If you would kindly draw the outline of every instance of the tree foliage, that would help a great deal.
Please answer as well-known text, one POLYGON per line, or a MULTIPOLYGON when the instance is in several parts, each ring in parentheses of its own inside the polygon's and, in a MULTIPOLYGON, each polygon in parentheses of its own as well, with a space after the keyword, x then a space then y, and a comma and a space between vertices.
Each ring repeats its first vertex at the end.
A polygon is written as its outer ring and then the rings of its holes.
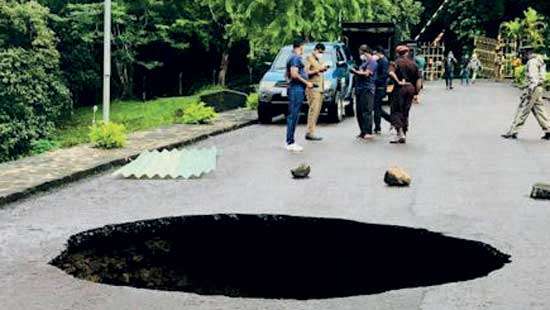
POLYGON ((543 16, 539 14, 536 10, 530 8, 523 12, 523 19, 517 18, 502 23, 501 28, 503 35, 516 40, 524 40, 533 45, 540 46, 544 44, 544 31, 546 27, 543 16))
MULTIPOLYGON (((341 32, 340 25, 342 21, 354 22, 395 22, 402 37, 407 39, 410 34, 410 26, 419 23, 422 10, 420 2, 412 0, 381 0, 377 1, 367 0, 286 0, 278 1, 256 0, 207 0, 204 1, 216 25, 215 31, 220 33, 221 38, 216 42, 222 42, 221 48, 227 50, 237 41, 245 40, 249 46, 248 56, 252 63, 272 57, 285 44, 289 44, 295 39, 300 37, 310 41, 335 41, 339 39, 341 32)), ((225 61, 222 56, 222 68, 225 61)))
POLYGON ((72 104, 69 92, 61 78, 59 67, 60 56, 56 48, 56 39, 54 33, 48 26, 49 11, 34 1, 20 3, 7 0, 0 0, 0 162, 18 157, 30 151, 32 141, 46 137, 54 127, 57 122, 70 113, 72 104))
MULTIPOLYGON (((539 26, 531 27, 535 25, 540 25, 540 16, 550 16, 550 1, 528 0, 495 0, 491 1, 479 0, 451 0, 445 8, 438 21, 432 27, 436 34, 440 32, 442 28, 450 30, 457 39, 454 45, 469 48, 473 48, 473 40, 475 36, 484 35, 496 38, 500 30, 504 31, 507 36, 519 36, 522 31, 529 31, 531 36, 537 36, 537 33, 541 33, 539 26), (535 18, 529 22, 531 26, 527 29, 521 25, 525 20, 535 18), (501 29, 500 26, 503 22, 507 22, 501 29), (540 14, 536 14, 537 10, 540 14)), ((423 5, 427 8, 426 13, 423 17, 424 22, 429 19, 442 2, 441 0, 422 0, 423 5)), ((540 42, 540 37, 534 39, 540 42)))
MULTIPOLYGON (((112 9, 112 33, 113 31, 112 59, 116 81, 120 89, 119 97, 125 98, 133 96, 135 70, 138 65, 146 70, 153 70, 163 66, 163 60, 161 55, 148 56, 139 52, 144 49, 153 45, 164 45, 176 50, 186 50, 189 46, 188 39, 195 35, 205 42, 206 36, 202 30, 207 24, 206 20, 197 18, 198 7, 192 2, 180 1, 141 0, 139 1, 114 1, 112 9)), ((62 44, 67 68, 79 68, 79 73, 86 73, 72 75, 72 89, 78 91, 80 87, 88 85, 98 85, 100 78, 99 65, 97 60, 101 60, 103 33, 103 3, 69 3, 61 11, 57 29, 63 31, 62 44), (87 83, 86 79, 91 77, 93 84, 87 83), (90 56, 97 61, 90 62, 90 56)))

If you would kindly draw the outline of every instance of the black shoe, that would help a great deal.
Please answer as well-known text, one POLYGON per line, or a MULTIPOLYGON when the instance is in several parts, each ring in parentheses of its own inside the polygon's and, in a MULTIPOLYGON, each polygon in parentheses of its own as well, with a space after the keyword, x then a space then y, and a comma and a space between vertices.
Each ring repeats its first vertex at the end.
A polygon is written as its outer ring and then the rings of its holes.
POLYGON ((324 138, 313 135, 307 134, 305 137, 306 140, 313 141, 322 141, 323 139, 324 138))
POLYGON ((546 133, 545 134, 542 138, 541 136, 541 139, 546 140, 550 140, 550 132, 546 133))
POLYGON ((508 134, 510 133, 501 135, 501 137, 507 139, 511 139, 515 140, 518 139, 517 134, 513 133, 515 134, 508 134))
POLYGON ((394 140, 392 140, 391 139, 390 144, 406 144, 406 138, 398 138, 394 140))
POLYGON ((381 133, 381 129, 375 129, 374 132, 375 135, 381 135, 382 131, 381 133))

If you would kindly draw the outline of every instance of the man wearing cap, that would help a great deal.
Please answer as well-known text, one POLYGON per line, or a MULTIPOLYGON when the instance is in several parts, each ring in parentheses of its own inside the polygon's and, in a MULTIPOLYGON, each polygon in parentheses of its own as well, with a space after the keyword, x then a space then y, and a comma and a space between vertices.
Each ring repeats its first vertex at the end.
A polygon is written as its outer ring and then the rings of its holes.
POLYGON ((309 82, 313 83, 313 88, 307 89, 307 94, 309 109, 307 124, 307 132, 305 138, 310 141, 321 141, 322 137, 316 135, 315 132, 317 123, 322 106, 323 101, 324 83, 324 73, 328 70, 328 66, 321 61, 326 48, 324 44, 318 43, 315 47, 313 53, 306 58, 306 72, 309 76, 309 82))
POLYGON ((409 127, 409 113, 413 100, 420 92, 422 85, 419 71, 414 61, 409 56, 410 49, 405 45, 400 45, 396 47, 396 52, 398 56, 395 62, 391 64, 389 74, 396 84, 392 94, 391 113, 392 124, 397 129, 397 137, 389 143, 396 144, 406 144, 406 137, 409 127))
POLYGON ((534 53, 534 48, 530 46, 523 48, 524 54, 524 59, 527 60, 526 69, 526 75, 528 83, 521 98, 521 101, 511 127, 507 133, 501 136, 506 139, 517 139, 517 136, 520 129, 525 123, 530 113, 532 112, 545 134, 541 139, 550 140, 550 119, 543 103, 543 84, 546 73, 546 66, 542 57, 534 53))

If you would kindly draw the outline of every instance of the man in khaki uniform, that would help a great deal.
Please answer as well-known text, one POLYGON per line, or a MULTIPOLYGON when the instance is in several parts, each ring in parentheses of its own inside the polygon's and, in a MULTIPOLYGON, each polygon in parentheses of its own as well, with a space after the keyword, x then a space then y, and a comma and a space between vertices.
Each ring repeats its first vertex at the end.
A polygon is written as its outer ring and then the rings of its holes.
POLYGON ((520 129, 525 123, 531 111, 534 115, 545 134, 541 139, 550 140, 550 119, 543 103, 543 93, 544 91, 543 84, 546 73, 546 66, 541 55, 534 54, 532 47, 525 47, 524 50, 526 58, 528 59, 526 67, 526 75, 528 84, 524 91, 522 98, 512 125, 509 131, 501 137, 508 139, 517 139, 517 135, 520 129))
POLYGON ((313 83, 314 87, 307 90, 307 95, 309 107, 309 111, 308 115, 306 140, 315 141, 319 141, 323 139, 315 134, 317 123, 323 103, 324 83, 324 73, 328 69, 327 65, 322 62, 322 57, 326 49, 324 44, 320 43, 315 46, 313 53, 306 58, 306 72, 309 76, 309 82, 313 83))

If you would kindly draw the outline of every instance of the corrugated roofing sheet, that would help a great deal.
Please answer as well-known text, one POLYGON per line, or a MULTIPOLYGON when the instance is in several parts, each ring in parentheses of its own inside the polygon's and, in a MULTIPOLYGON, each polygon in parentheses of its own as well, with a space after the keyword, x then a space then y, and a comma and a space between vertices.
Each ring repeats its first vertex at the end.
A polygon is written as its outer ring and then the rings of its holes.
POLYGON ((146 151, 140 154, 138 158, 115 172, 113 176, 121 176, 125 178, 180 178, 187 179, 200 177, 215 170, 217 161, 218 150, 214 147, 213 148, 181 150, 164 150, 160 152, 156 150, 152 151, 146 151))

